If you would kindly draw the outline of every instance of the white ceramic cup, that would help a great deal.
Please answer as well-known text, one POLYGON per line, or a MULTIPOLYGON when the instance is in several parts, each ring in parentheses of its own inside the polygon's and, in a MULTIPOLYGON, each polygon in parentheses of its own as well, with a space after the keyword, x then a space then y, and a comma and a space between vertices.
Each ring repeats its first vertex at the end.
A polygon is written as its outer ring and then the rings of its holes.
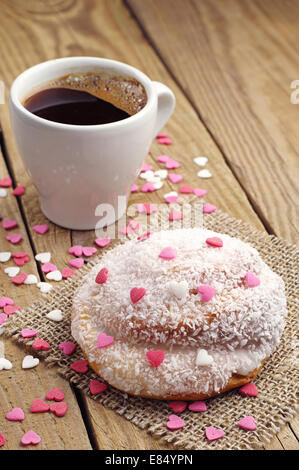
MULTIPOLYGON (((10 90, 10 109, 12 126, 17 144, 26 168, 38 191, 43 212, 51 221, 66 228, 83 230, 98 228, 112 223, 124 215, 130 190, 148 153, 152 141, 167 121, 174 110, 175 98, 171 90, 163 84, 150 80, 145 74, 133 67, 117 61, 91 57, 72 57, 52 60, 31 67, 17 77, 10 90), (138 113, 123 120, 106 124, 81 126, 54 122, 38 117, 27 110, 22 104, 23 98, 37 86, 70 73, 102 71, 135 78, 144 86, 147 96, 147 103, 138 113), (108 216, 99 219, 96 215, 96 210, 99 205, 113 207, 108 216), (119 207, 119 195, 125 197, 125 204, 119 207)), ((97 209, 97 214, 103 213, 97 209)))

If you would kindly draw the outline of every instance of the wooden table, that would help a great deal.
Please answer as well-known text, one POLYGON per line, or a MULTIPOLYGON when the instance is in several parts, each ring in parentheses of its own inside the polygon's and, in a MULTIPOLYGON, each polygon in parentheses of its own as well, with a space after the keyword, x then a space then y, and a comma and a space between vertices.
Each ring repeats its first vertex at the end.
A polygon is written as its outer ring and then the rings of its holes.
MULTIPOLYGON (((50 232, 43 237, 31 231, 34 224, 49 223, 41 213, 35 189, 26 173, 14 142, 9 122, 7 98, 9 88, 14 78, 25 69, 42 61, 58 57, 79 55, 107 57, 130 63, 173 89, 177 100, 176 110, 166 129, 175 142, 170 149, 154 143, 147 161, 157 166, 155 158, 162 153, 169 153, 181 163, 180 171, 190 186, 208 188, 207 201, 236 217, 248 222, 258 229, 267 231, 292 242, 296 241, 296 213, 299 135, 298 130, 299 106, 290 102, 291 82, 299 77, 298 53, 299 49, 299 1, 277 0, 33 0, 0 0, 0 79, 4 81, 6 90, 6 105, 0 105, 1 143, 0 178, 10 175, 14 183, 26 185, 26 193, 18 199, 11 195, 0 200, 0 215, 18 220, 24 239, 19 248, 30 253, 30 262, 26 266, 26 271, 41 276, 33 257, 36 252, 52 251, 52 261, 61 268, 68 265, 67 249, 74 244, 93 245, 94 232, 67 231, 50 223, 50 232), (203 154, 209 158, 208 167, 214 176, 209 180, 199 180, 191 157, 203 154)), ((41 363, 37 368, 25 371, 20 368, 24 352, 11 341, 5 339, 6 355, 15 364, 11 371, 0 372, 0 396, 1 410, 19 406, 28 410, 33 399, 44 396, 46 391, 55 386, 65 390, 69 411, 64 419, 58 419, 49 414, 38 416, 27 414, 25 427, 36 429, 42 436, 41 449, 163 449, 167 448, 138 428, 73 388, 52 370, 41 363)), ((13 287, 5 274, 3 264, 0 268, 0 282, 7 294, 24 308, 40 295, 36 286, 13 287)), ((298 449, 299 423, 297 418, 282 429, 265 449, 298 449)), ((6 449, 19 449, 24 427, 21 423, 9 423, 0 412, 0 431, 7 439, 6 449)), ((168 183, 162 190, 146 195, 139 193, 132 195, 130 202, 161 201, 162 195, 173 187, 168 183)), ((0 229, 1 251, 14 251, 0 229)))

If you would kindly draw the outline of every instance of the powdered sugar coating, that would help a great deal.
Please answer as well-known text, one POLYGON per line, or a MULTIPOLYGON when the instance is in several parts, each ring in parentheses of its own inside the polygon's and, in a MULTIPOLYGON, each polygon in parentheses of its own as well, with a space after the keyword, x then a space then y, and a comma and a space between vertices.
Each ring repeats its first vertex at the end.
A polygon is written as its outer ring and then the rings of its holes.
POLYGON ((102 377, 111 384, 129 393, 157 396, 173 393, 205 393, 220 390, 225 386, 234 372, 245 375, 260 365, 262 360, 273 352, 283 331, 286 306, 283 281, 262 260, 256 250, 238 239, 206 230, 194 228, 157 232, 145 241, 132 240, 109 251, 103 256, 100 264, 92 269, 84 279, 73 300, 74 310, 72 325, 72 333, 87 355, 90 362, 96 363, 102 377), (148 349, 162 349, 165 353, 165 360, 156 370, 150 366, 145 354, 148 349), (189 289, 185 298, 179 299, 166 287, 171 280, 179 282, 187 281, 189 289), (217 290, 210 302, 202 302, 196 288, 202 284, 209 284, 217 290), (197 349, 206 349, 214 360, 210 366, 196 367, 197 349), (97 348, 97 336, 101 331, 115 338, 114 344, 101 350, 97 348), (130 290, 135 286, 144 287, 147 293, 140 301, 133 305, 130 298, 130 290), (252 288, 246 287, 245 277, 248 270, 258 276, 261 282, 259 286, 252 288), (159 259, 159 253, 167 246, 172 246, 178 254, 174 260, 159 259), (103 267, 108 269, 109 275, 106 283, 102 285, 95 284, 96 273, 103 267), (223 241, 223 248, 217 248, 207 245, 205 239, 218 235, 223 241))

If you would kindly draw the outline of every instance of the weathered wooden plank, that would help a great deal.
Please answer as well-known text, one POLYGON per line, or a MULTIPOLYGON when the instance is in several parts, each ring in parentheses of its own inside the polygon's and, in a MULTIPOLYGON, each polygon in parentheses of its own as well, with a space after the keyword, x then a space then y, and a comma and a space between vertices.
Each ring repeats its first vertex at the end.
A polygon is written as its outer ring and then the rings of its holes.
POLYGON ((144 29, 150 41, 192 103, 210 132, 224 153, 226 161, 238 179, 255 209, 270 231, 292 242, 296 242, 298 231, 298 217, 296 209, 298 205, 298 171, 299 167, 297 122, 299 117, 299 105, 290 104, 291 82, 299 76, 298 56, 299 30, 297 26, 299 15, 298 2, 290 2, 287 7, 279 0, 254 0, 238 2, 231 0, 186 1, 164 0, 157 2, 153 0, 125 0, 144 29))

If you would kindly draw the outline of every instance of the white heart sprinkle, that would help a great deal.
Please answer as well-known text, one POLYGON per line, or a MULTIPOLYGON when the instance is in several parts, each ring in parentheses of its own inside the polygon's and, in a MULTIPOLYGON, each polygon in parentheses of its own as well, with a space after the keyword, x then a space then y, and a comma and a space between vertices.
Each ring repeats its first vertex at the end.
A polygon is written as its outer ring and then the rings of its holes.
POLYGON ((8 267, 4 269, 4 271, 9 277, 13 277, 17 275, 20 271, 20 268, 18 267, 8 267))
POLYGON ((148 182, 153 184, 161 182, 161 181, 160 177, 156 176, 154 176, 146 181, 148 181, 148 182))
POLYGON ((0 198, 4 198, 7 197, 7 193, 6 189, 2 188, 0 188, 0 198))
POLYGON ((139 174, 140 178, 147 180, 151 179, 152 177, 153 179, 154 173, 152 170, 149 170, 141 173, 139 174))
POLYGON ((43 252, 35 255, 35 259, 43 264, 48 263, 50 261, 51 257, 51 253, 49 252, 43 252))
POLYGON ((32 274, 29 274, 24 282, 24 284, 30 285, 35 284, 37 284, 38 283, 38 279, 37 279, 36 275, 32 274))
POLYGON ((0 327, 0 336, 4 333, 5 329, 5 327, 0 327))
POLYGON ((153 183, 154 188, 157 190, 162 188, 164 184, 162 181, 158 181, 160 182, 153 183))
POLYGON ((168 171, 166 169, 163 169, 155 171, 154 175, 159 177, 161 179, 166 179, 168 175, 168 171))
POLYGON ((63 319, 62 312, 61 310, 57 309, 56 309, 46 314, 46 317, 51 320, 58 322, 62 320, 63 319))
POLYGON ((179 282, 175 281, 170 281, 167 285, 168 289, 171 294, 176 296, 178 299, 182 299, 185 297, 186 297, 188 290, 188 285, 187 281, 183 281, 179 282))
POLYGON ((0 262, 7 262, 11 257, 11 252, 1 252, 0 255, 0 262))
POLYGON ((173 192, 170 192, 166 194, 165 193, 163 197, 166 198, 174 196, 178 196, 178 193, 175 191, 171 191, 173 192))
POLYGON ((47 293, 52 289, 52 285, 46 282, 39 282, 38 284, 37 282, 37 287, 39 288, 41 292, 46 294, 47 293))
POLYGON ((1 359, 0 357, 0 371, 3 370, 9 370, 13 368, 12 363, 8 360, 6 358, 2 357, 1 359))
POLYGON ((212 356, 211 357, 205 349, 199 349, 197 353, 196 362, 196 366, 206 366, 212 364, 214 360, 212 356))
POLYGON ((28 369, 36 367, 39 363, 39 359, 38 358, 34 358, 32 355, 29 355, 25 356, 22 362, 22 368, 24 369, 28 369))
POLYGON ((211 172, 209 170, 205 169, 201 170, 196 174, 201 178, 211 178, 212 176, 211 172))
POLYGON ((46 274, 46 278, 50 280, 59 281, 63 280, 62 279, 62 273, 58 270, 54 270, 56 271, 52 271, 46 274))
POLYGON ((194 163, 195 163, 199 166, 204 167, 208 161, 208 158, 206 157, 202 157, 198 156, 200 157, 196 157, 193 159, 194 163))

